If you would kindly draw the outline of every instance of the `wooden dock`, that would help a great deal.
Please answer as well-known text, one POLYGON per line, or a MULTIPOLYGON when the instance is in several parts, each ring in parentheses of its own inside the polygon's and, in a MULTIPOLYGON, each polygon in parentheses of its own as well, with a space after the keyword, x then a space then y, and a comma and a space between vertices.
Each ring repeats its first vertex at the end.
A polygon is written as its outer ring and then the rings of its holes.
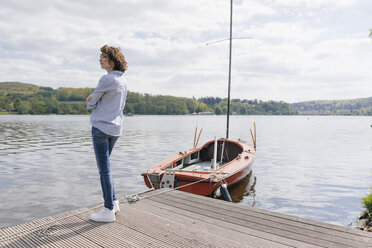
POLYGON ((350 247, 372 247, 372 233, 364 232, 324 223, 250 207, 177 191, 171 191, 163 189, 149 192, 139 195, 139 201, 132 203, 122 200, 120 204, 121 212, 117 214, 117 220, 113 223, 97 223, 89 220, 89 215, 101 209, 102 205, 81 209, 19 225, 0 229, 0 247, 143 247, 276 247, 333 247, 337 248, 350 247))

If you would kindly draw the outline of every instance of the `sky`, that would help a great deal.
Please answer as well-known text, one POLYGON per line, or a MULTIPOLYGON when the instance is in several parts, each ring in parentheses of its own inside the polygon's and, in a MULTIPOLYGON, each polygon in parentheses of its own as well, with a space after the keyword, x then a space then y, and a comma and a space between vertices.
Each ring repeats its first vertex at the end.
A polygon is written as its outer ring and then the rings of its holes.
MULTIPOLYGON (((118 0, 114 1, 82 0, 0 0, 0 82, 17 81, 56 88, 63 87, 95 87, 100 77, 106 73, 99 64, 100 47, 106 44, 120 47, 128 63, 128 69, 125 73, 128 90, 133 92, 186 97, 227 97, 229 45, 229 38, 230 0, 118 0)), ((372 24, 372 1, 368 0, 235 0, 233 6, 233 32, 231 98, 283 101, 290 103, 313 100, 330 100, 372 97, 372 39, 368 37, 372 24)))

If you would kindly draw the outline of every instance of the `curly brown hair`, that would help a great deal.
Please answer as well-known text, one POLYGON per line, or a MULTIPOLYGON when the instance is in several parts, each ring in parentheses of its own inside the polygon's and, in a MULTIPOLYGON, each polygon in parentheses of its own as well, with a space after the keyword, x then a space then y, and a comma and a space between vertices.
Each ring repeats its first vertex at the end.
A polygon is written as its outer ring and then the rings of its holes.
POLYGON ((113 69, 116 70, 120 71, 124 73, 127 69, 127 63, 123 54, 122 53, 120 48, 118 47, 113 47, 111 46, 105 45, 100 49, 103 54, 107 55, 108 59, 113 62, 115 66, 114 67, 113 69))

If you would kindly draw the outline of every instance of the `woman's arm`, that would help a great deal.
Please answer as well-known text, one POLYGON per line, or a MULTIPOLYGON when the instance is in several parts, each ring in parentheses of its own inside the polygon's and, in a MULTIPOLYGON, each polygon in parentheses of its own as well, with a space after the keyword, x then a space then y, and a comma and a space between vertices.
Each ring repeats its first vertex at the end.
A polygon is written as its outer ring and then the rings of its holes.
POLYGON ((105 92, 109 90, 110 86, 110 83, 107 77, 103 76, 100 80, 96 88, 91 95, 86 98, 87 105, 87 109, 95 109, 98 102, 102 97, 105 93, 105 92))

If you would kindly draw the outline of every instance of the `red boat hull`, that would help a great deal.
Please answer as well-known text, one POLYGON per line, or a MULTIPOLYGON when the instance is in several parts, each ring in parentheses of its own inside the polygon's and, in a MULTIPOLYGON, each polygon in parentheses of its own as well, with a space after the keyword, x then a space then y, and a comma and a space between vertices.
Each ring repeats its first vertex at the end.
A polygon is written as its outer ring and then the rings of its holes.
POLYGON ((235 174, 223 179, 223 180, 216 182, 211 182, 207 181, 199 182, 198 177, 193 180, 184 180, 181 178, 177 178, 179 190, 190 193, 206 196, 211 195, 221 184, 226 183, 228 187, 229 187, 240 181, 244 178, 250 173, 252 166, 252 164, 248 164, 245 168, 235 174))
MULTIPOLYGON (((253 147, 245 143, 234 142, 242 147, 243 152, 234 159, 214 171, 205 172, 203 171, 175 171, 174 188, 179 190, 205 196, 210 195, 221 186, 220 185, 225 183, 229 187, 243 179, 251 172, 255 156, 255 151, 253 147)), ((201 148, 192 149, 187 153, 171 157, 161 162, 142 174, 147 187, 152 188, 160 188, 160 182, 165 171, 172 163, 200 150, 205 146, 211 143, 212 141, 207 143, 201 148), (152 179, 150 183, 149 177, 152 179)))

